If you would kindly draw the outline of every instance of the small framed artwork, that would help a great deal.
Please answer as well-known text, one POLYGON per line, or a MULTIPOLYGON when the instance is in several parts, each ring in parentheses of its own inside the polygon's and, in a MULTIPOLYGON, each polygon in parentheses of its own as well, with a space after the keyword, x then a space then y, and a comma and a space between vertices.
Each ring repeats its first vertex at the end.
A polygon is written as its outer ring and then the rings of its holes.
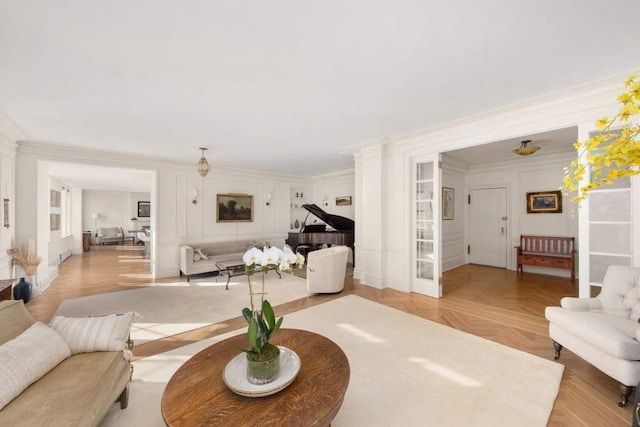
POLYGON ((561 191, 549 191, 545 192, 530 192, 526 194, 527 202, 527 213, 562 213, 562 195, 561 191))
POLYGON ((455 198, 455 189, 446 187, 442 187, 442 220, 454 220, 455 198))
POLYGON ((350 196, 338 196, 340 197, 336 197, 336 202, 335 200, 336 206, 341 206, 352 205, 352 197, 350 196))
POLYGON ((137 204, 137 217, 148 218, 150 217, 150 202, 148 201, 138 201, 137 204))
POLYGON ((253 195, 234 193, 230 193, 228 194, 217 194, 217 217, 216 222, 253 222, 253 195))
POLYGON ((50 190, 50 206, 53 207, 60 207, 60 192, 56 190, 50 190))

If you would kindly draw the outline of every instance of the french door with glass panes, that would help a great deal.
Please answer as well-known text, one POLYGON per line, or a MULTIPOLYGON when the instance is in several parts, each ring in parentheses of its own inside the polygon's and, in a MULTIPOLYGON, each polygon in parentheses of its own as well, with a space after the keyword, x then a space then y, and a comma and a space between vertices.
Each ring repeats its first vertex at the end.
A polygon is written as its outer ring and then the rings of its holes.
MULTIPOLYGON (((638 217, 638 212, 634 212, 634 207, 638 208, 638 199, 640 195, 637 186, 639 177, 625 177, 613 181, 611 185, 607 185, 591 191, 588 199, 584 201, 580 209, 579 242, 579 297, 591 297, 598 293, 607 269, 610 265, 622 265, 633 266, 638 245, 633 239, 637 232, 634 227, 638 217)), ((589 170, 580 186, 588 185, 592 171, 589 170)), ((588 137, 594 136, 598 132, 589 132, 588 137)), ((583 135, 580 140, 586 139, 583 135)))
POLYGON ((422 156, 413 160, 412 166, 412 190, 413 194, 412 219, 412 291, 437 298, 442 297, 440 246, 440 206, 441 182, 440 156, 437 154, 428 156, 422 156))

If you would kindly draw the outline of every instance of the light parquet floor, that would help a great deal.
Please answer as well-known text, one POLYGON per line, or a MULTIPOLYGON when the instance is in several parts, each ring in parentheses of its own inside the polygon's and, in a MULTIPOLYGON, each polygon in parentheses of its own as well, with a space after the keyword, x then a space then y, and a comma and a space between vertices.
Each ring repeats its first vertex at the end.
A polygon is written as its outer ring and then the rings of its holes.
MULTIPOLYGON (((438 300, 417 294, 400 292, 389 288, 381 290, 360 284, 357 280, 348 279, 343 293, 336 295, 311 296, 277 307, 277 314, 283 315, 348 294, 353 294, 547 359, 553 360, 553 348, 548 333, 548 323, 544 317, 544 308, 549 305, 557 305, 563 296, 577 296, 578 286, 567 279, 529 274, 518 275, 512 271, 482 266, 466 265, 444 273, 443 299, 438 300)), ((136 251, 120 251, 112 247, 93 247, 90 251, 80 255, 75 255, 62 264, 59 276, 45 292, 26 306, 38 320, 47 322, 64 299, 137 288, 153 284, 148 271, 149 263, 136 251)), ((631 426, 632 413, 631 404, 624 408, 617 408, 618 386, 616 382, 565 349, 559 361, 566 366, 559 394, 549 422, 549 426, 631 426)), ((241 317, 135 347, 134 352, 136 358, 146 357, 213 336, 244 327, 246 323, 241 317)), ((181 280, 175 277, 159 280, 163 282, 181 280)))

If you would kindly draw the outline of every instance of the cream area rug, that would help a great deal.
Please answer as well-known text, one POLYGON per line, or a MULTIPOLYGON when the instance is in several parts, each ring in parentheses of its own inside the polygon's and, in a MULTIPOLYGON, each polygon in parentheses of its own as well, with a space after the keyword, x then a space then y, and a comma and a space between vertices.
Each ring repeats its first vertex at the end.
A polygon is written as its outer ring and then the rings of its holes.
MULTIPOLYGON (((343 405, 331 426, 545 426, 557 396, 564 366, 385 306, 351 295, 287 315, 282 327, 310 330, 330 338, 342 348, 350 360, 351 377, 343 405)), ((122 411, 116 404, 102 421, 102 426, 163 426, 160 404, 164 387, 174 372, 195 353, 214 343, 247 330, 240 330, 135 362, 134 378, 131 384, 129 407, 122 411)))
MULTIPOLYGON (((225 290, 226 278, 222 277, 216 282, 214 277, 200 278, 192 278, 190 282, 182 281, 167 283, 159 283, 144 288, 65 300, 54 315, 73 317, 94 316, 114 313, 137 312, 141 317, 134 321, 131 336, 136 345, 162 338, 241 316, 241 310, 249 305, 247 276, 241 275, 231 278, 229 290, 225 290)), ((306 281, 291 274, 283 273, 281 279, 272 271, 267 274, 266 283, 267 298, 273 306, 296 300, 308 296, 306 289, 306 281)), ((255 275, 254 283, 261 284, 261 276, 255 275)))

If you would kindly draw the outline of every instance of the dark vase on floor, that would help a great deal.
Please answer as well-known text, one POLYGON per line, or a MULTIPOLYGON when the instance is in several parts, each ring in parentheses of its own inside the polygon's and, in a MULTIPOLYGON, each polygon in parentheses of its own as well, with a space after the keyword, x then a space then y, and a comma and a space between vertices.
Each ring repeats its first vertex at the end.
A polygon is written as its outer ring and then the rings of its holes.
POLYGON ((23 276, 18 283, 13 287, 13 296, 15 300, 21 299, 25 304, 29 302, 30 298, 31 298, 32 286, 30 282, 26 281, 23 276))

